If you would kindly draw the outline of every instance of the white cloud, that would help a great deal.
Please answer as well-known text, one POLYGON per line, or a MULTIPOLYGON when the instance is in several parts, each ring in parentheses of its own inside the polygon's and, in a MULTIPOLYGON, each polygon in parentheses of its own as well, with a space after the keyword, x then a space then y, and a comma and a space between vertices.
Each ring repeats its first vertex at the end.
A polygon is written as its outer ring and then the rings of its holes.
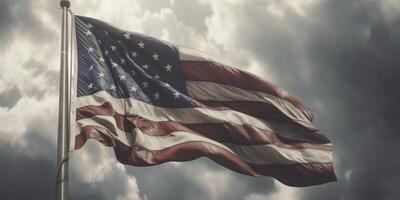
POLYGON ((24 97, 18 101, 18 102, 13 108, 9 109, 0 108, 0 120, 2 123, 1 132, 2 130, 2 136, 1 140, 14 145, 24 153, 29 155, 32 157, 45 157, 53 160, 51 152, 45 152, 49 149, 42 149, 42 145, 30 140, 32 138, 27 134, 33 134, 44 139, 49 144, 54 144, 56 140, 57 130, 57 123, 56 125, 57 114, 56 110, 58 103, 58 99, 54 95, 40 100, 30 97, 24 97))
POLYGON ((142 7, 136 2, 138 1, 121 0, 117 3, 114 1, 103 1, 99 2, 98 0, 81 0, 72 2, 71 8, 74 13, 78 15, 82 15, 95 18, 101 19, 109 22, 121 28, 126 28, 131 29, 136 28, 135 24, 138 19, 140 15, 144 11, 142 7))
POLYGON ((218 197, 224 196, 224 194, 229 193, 232 188, 231 187, 232 185, 226 183, 231 183, 235 181, 233 177, 229 174, 229 171, 222 171, 210 170, 210 168, 206 166, 201 166, 203 167, 196 167, 196 173, 201 174, 201 176, 195 177, 195 181, 199 183, 197 184, 203 185, 209 193, 211 198, 215 200, 221 199, 218 197))
POLYGON ((34 141, 29 141, 31 134, 36 134, 32 137, 41 137, 50 144, 55 144, 57 132, 56 122, 57 118, 58 97, 54 90, 57 78, 55 69, 58 64, 58 51, 53 51, 57 46, 50 42, 46 43, 39 47, 27 38, 21 37, 12 43, 6 51, 0 52, 0 59, 3 63, 0 66, 0 79, 2 84, 0 92, 12 88, 16 88, 21 91, 22 95, 21 99, 15 99, 16 103, 14 107, 8 109, 4 108, 0 108, 0 119, 2 123, 1 131, 3 132, 1 140, 15 145, 23 152, 33 157, 41 156, 50 159, 54 159, 45 147, 38 144, 34 144, 34 141))

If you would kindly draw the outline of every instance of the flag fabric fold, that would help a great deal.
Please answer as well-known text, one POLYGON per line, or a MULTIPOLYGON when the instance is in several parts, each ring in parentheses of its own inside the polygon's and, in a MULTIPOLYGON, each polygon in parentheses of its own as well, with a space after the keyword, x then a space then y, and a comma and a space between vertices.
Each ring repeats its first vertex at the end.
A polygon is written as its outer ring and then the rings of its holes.
POLYGON ((307 186, 336 181, 333 166, 332 147, 328 138, 322 134, 312 123, 313 113, 292 96, 277 86, 252 74, 221 64, 194 50, 174 45, 148 36, 119 29, 97 19, 79 16, 74 16, 78 57, 77 82, 75 150, 81 148, 89 138, 95 139, 107 146, 114 147, 117 159, 124 164, 139 166, 150 166, 172 161, 188 161, 205 156, 225 167, 240 173, 253 176, 271 176, 288 186, 307 186))

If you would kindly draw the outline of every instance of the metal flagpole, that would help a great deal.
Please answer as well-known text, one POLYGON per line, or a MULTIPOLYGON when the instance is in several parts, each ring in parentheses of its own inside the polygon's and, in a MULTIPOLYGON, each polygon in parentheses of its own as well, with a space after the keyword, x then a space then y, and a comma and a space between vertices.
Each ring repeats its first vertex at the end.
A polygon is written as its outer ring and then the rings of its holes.
POLYGON ((70 68, 68 60, 69 47, 68 46, 68 39, 69 35, 68 28, 68 10, 70 6, 69 0, 61 0, 60 4, 62 11, 62 21, 61 44, 61 53, 60 76, 59 101, 59 114, 58 131, 57 154, 57 161, 56 194, 56 200, 68 200, 68 168, 70 133, 70 127, 69 125, 70 119, 70 68))

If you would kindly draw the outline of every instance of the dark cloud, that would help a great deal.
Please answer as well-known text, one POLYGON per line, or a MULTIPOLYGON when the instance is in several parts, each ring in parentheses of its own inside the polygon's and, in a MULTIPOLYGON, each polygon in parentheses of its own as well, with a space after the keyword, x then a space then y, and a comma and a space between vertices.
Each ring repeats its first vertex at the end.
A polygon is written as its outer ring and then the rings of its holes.
POLYGON ((51 20, 58 17, 54 16, 55 12, 53 10, 57 8, 54 4, 58 2, 54 1, 50 1, 50 0, 42 5, 36 5, 39 3, 35 1, 25 0, 20 0, 16 1, 12 0, 0 0, 0 51, 4 50, 14 39, 20 39, 21 37, 25 37, 30 38, 32 42, 36 43, 40 43, 47 40, 51 39, 55 39, 57 33, 52 32, 39 18, 35 12, 40 7, 53 5, 55 6, 48 10, 51 15, 51 20))
MULTIPOLYGON (((54 145, 47 153, 51 154, 53 159, 44 158, 51 155, 33 157, 28 153, 23 151, 30 151, 16 147, 2 142, 0 145, 0 158, 2 162, 0 166, 0 199, 5 200, 17 200, 34 199, 49 200, 54 199, 55 191, 55 149, 54 145)), ((107 200, 116 198, 120 195, 132 190, 134 188, 127 188, 126 180, 126 175, 122 173, 111 173, 105 176, 103 180, 97 181, 92 183, 84 181, 80 176, 76 171, 71 170, 70 177, 70 185, 71 189, 70 196, 72 200, 84 200, 86 199, 107 200)), ((36 136, 38 134, 31 134, 27 141, 36 140, 36 142, 29 142, 29 148, 36 148, 32 144, 46 145, 46 141, 38 141, 44 139, 36 136)))
POLYGON ((400 160, 396 158, 400 148, 397 144, 400 138, 396 121, 400 118, 399 110, 400 93, 395 92, 400 84, 400 58, 397 54, 400 50, 400 18, 387 21, 381 8, 384 2, 364 1, 322 1, 308 10, 307 17, 284 8, 285 17, 281 18, 253 8, 263 8, 267 2, 256 5, 250 3, 242 9, 242 16, 238 18, 246 31, 239 37, 247 39, 238 45, 246 48, 267 65, 273 66, 266 71, 276 74, 278 84, 286 88, 316 110, 317 114, 316 124, 332 139, 334 145, 336 172, 339 177, 339 182, 303 189, 303 199, 398 199, 399 195, 395 187, 400 180, 400 174, 396 171, 400 165, 400 160), (245 20, 254 22, 246 24, 245 20))
POLYGON ((16 87, 14 87, 1 93, 0 94, 0 107, 4 107, 11 108, 15 105, 22 96, 21 95, 21 91, 16 87))
MULTIPOLYGON (((311 68, 315 82, 320 83, 317 93, 322 96, 321 101, 330 102, 334 101, 338 103, 327 104, 325 110, 333 113, 325 116, 326 123, 333 120, 338 127, 328 127, 336 146, 339 168, 342 178, 341 186, 333 187, 331 192, 346 199, 396 199, 400 198, 395 186, 400 180, 400 174, 396 172, 400 164, 400 160, 394 159, 400 148, 397 143, 400 139, 396 122, 400 117, 399 113, 400 107, 397 103, 400 99, 400 94, 396 90, 400 83, 398 76, 400 72, 400 59, 397 55, 400 49, 400 18, 391 22, 387 22, 382 12, 380 3, 367 1, 332 1, 318 6, 318 13, 320 17, 320 23, 312 30, 307 54, 312 62, 311 68), (343 173, 352 171, 347 180, 343 173), (328 92, 332 95, 321 95, 328 92)), ((310 197, 322 192, 314 191, 305 193, 305 199, 312 199, 310 197)))
POLYGON ((0 182, 0 199, 9 200, 41 199, 46 200, 54 199, 54 170, 54 163, 44 159, 34 159, 25 154, 20 152, 20 150, 8 144, 1 143, 0 146, 0 158, 2 162, 0 166, 1 177, 0 182))
MULTIPOLYGON (((15 20, 11 12, 10 7, 10 2, 12 1, 5 0, 1 0, 0 2, 2 6, 0 6, 0 41, 2 41, 2 43, 6 41, 5 37, 10 34, 10 30, 9 32, 10 27, 14 22, 15 20)), ((0 48, 2 48, 1 45, 0 48)))
MULTIPOLYGON (((52 200, 55 198, 55 154, 56 150, 53 144, 49 144, 46 139, 36 133, 28 134, 28 143, 27 148, 23 148, 4 143, 0 140, 0 159, 2 163, 0 166, 1 177, 0 182, 0 199, 5 200, 24 200, 29 199, 52 200), (39 147, 33 145, 40 145, 40 148, 47 148, 46 155, 32 156, 29 151, 29 148, 37 149, 39 147)), ((72 200, 82 200, 87 199, 106 200, 113 199, 133 189, 128 187, 125 180, 127 175, 120 173, 111 173, 105 176, 104 180, 99 180, 93 183, 87 182, 81 178, 77 172, 71 169, 70 177, 71 183, 70 196, 72 200)))
MULTIPOLYGON (((50 200, 54 199, 55 191, 56 151, 55 142, 50 142, 48 138, 43 137, 43 134, 36 132, 41 130, 46 131, 39 123, 38 127, 28 127, 35 129, 24 134, 24 142, 23 146, 9 144, 4 141, 0 140, 0 159, 2 163, 0 166, 0 199, 9 200, 20 200, 31 199, 50 200)), ((136 193, 135 188, 128 188, 131 186, 126 182, 127 175, 120 170, 116 170, 115 167, 106 174, 103 179, 96 179, 91 183, 81 177, 82 169, 74 167, 70 165, 70 199, 75 200, 91 199, 102 200, 107 200, 116 198, 131 192, 136 193)), ((98 151, 99 149, 104 147, 96 143, 88 143, 88 147, 98 151)), ((97 158, 98 164, 105 161, 97 158)), ((96 152, 90 155, 96 157, 96 152)), ((71 164, 73 164, 74 160, 71 160, 71 164)), ((111 163, 114 167, 116 163, 111 163)))

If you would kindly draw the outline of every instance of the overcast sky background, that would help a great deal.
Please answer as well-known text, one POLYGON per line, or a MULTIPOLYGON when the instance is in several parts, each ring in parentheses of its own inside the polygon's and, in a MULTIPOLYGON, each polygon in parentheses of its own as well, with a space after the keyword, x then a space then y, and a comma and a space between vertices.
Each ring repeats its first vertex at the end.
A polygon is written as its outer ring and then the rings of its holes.
MULTIPOLYGON (((73 154, 70 170, 70 192, 72 199, 124 200, 128 199, 157 200, 161 199, 228 200, 278 200, 282 199, 299 200, 366 200, 400 200, 400 158, 400 135, 399 131, 400 107, 400 1, 394 0, 195 0, 72 0, 72 11, 76 14, 94 17, 111 23, 120 28, 146 34, 203 51, 222 62, 257 74, 268 79, 289 91, 316 112, 315 124, 333 141, 335 165, 338 182, 304 188, 287 187, 267 177, 255 178, 234 173, 204 158, 184 163, 169 163, 154 167, 141 168, 121 165, 116 160, 112 150, 95 141, 90 142, 82 149, 73 154)), ((61 12, 57 0, 0 0, 0 199, 54 199, 56 149, 61 12)))

